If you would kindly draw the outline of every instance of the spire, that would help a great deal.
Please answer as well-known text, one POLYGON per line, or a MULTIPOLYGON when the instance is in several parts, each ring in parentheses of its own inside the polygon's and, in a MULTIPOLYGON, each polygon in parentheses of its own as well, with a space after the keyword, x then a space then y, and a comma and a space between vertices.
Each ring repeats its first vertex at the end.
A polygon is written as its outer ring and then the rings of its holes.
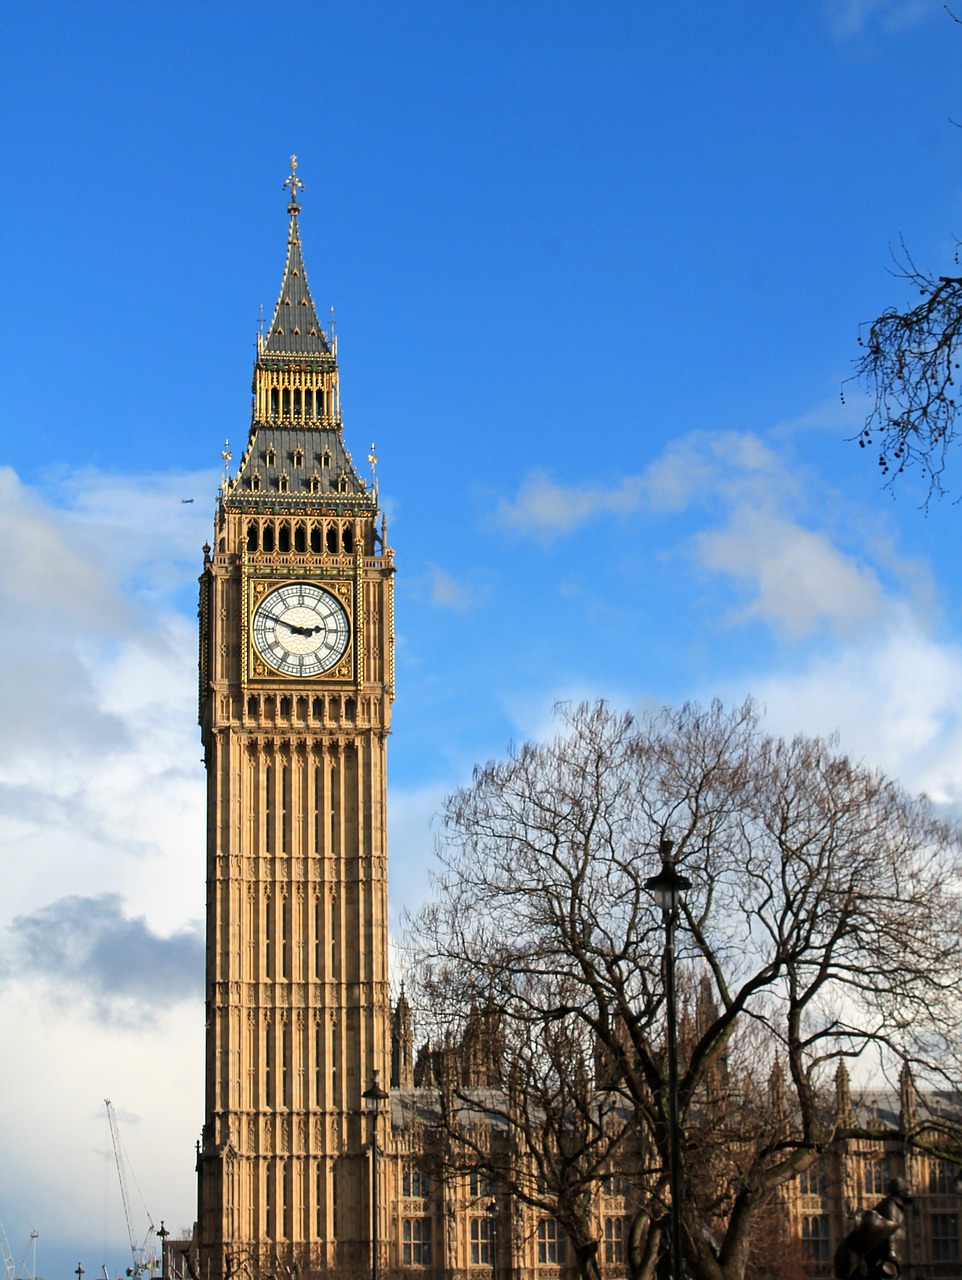
POLYGON ((260 356, 265 357, 301 356, 306 357, 331 356, 331 348, 326 335, 320 324, 310 291, 303 261, 298 222, 301 207, 297 193, 305 187, 297 175, 297 158, 291 155, 291 172, 284 184, 285 189, 289 188, 291 197, 287 207, 290 219, 286 265, 280 292, 269 330, 260 343, 260 356))
POLYGON ((284 185, 290 191, 288 248, 282 287, 268 333, 259 335, 252 384, 253 397, 251 431, 235 477, 224 482, 232 503, 257 507, 266 501, 321 505, 335 502, 375 511, 378 499, 357 472, 343 441, 336 352, 320 325, 308 285, 303 259, 298 222, 301 207, 297 195, 304 185, 297 176, 297 157, 291 156, 291 172, 284 185))

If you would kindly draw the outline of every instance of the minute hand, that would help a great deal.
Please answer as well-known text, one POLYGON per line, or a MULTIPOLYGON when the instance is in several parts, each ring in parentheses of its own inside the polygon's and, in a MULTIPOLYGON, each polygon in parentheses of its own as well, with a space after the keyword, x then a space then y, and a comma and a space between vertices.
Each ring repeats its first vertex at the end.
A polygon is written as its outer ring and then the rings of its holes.
POLYGON ((324 629, 321 627, 314 627, 310 628, 302 627, 289 623, 284 619, 275 615, 268 614, 264 617, 266 621, 285 626, 292 634, 304 636, 309 636, 324 629))

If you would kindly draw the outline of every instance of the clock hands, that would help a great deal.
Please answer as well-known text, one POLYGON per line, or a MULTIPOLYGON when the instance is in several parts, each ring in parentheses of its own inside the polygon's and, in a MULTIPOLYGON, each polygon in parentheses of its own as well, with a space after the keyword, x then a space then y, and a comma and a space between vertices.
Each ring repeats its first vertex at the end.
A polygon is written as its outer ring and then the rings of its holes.
POLYGON ((322 625, 317 625, 310 627, 302 627, 289 623, 284 619, 272 614, 266 614, 264 620, 277 624, 284 625, 292 634, 307 637, 326 631, 326 628, 322 625))

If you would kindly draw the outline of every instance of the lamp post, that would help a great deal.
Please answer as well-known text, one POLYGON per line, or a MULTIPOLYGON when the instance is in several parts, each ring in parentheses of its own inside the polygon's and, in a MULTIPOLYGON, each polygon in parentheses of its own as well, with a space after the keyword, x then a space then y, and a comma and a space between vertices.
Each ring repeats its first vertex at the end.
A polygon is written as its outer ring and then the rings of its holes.
POLYGON ((372 1245, 371 1266, 372 1280, 379 1280, 379 1166, 378 1117, 383 1105, 389 1098, 389 1094, 379 1087, 377 1070, 374 1070, 372 1080, 372 1085, 361 1095, 371 1114, 373 1135, 371 1147, 372 1153, 372 1212, 371 1241, 372 1245))
POLYGON ((684 890, 691 888, 691 882, 677 872, 672 857, 673 841, 663 837, 658 848, 663 862, 659 874, 645 881, 645 888, 650 891, 661 910, 666 933, 665 952, 665 982, 668 1060, 669 1122, 669 1181, 671 1197, 670 1258, 670 1280, 682 1280, 682 1226, 680 1168, 680 1143, 678 1105, 678 1063, 676 1013, 674 937, 678 906, 684 890))
POLYGON ((170 1231, 166 1229, 164 1220, 162 1218, 160 1227, 155 1234, 161 1239, 161 1271, 162 1277, 166 1280, 167 1272, 166 1241, 170 1235, 170 1231))
POLYGON ((491 1252, 492 1280, 498 1280, 498 1259, 497 1252, 498 1236, 497 1227, 499 1206, 496 1200, 492 1200, 487 1206, 485 1210, 489 1224, 489 1245, 491 1252))

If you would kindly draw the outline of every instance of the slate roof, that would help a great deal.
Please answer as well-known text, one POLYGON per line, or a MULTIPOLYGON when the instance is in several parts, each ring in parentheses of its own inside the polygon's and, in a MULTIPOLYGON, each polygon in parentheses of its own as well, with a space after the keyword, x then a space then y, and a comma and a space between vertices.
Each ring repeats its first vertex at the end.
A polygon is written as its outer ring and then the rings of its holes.
POLYGON ((331 356, 331 348, 326 335, 319 321, 309 288, 302 255, 298 224, 299 204, 291 203, 288 208, 291 215, 285 271, 273 318, 260 353, 261 358, 298 356, 307 357, 331 356))
POLYGON ((322 501, 326 504, 336 501, 375 505, 375 501, 364 482, 357 474, 343 441, 340 429, 289 425, 258 424, 253 433, 229 493, 229 503, 254 506, 269 501, 322 501))

